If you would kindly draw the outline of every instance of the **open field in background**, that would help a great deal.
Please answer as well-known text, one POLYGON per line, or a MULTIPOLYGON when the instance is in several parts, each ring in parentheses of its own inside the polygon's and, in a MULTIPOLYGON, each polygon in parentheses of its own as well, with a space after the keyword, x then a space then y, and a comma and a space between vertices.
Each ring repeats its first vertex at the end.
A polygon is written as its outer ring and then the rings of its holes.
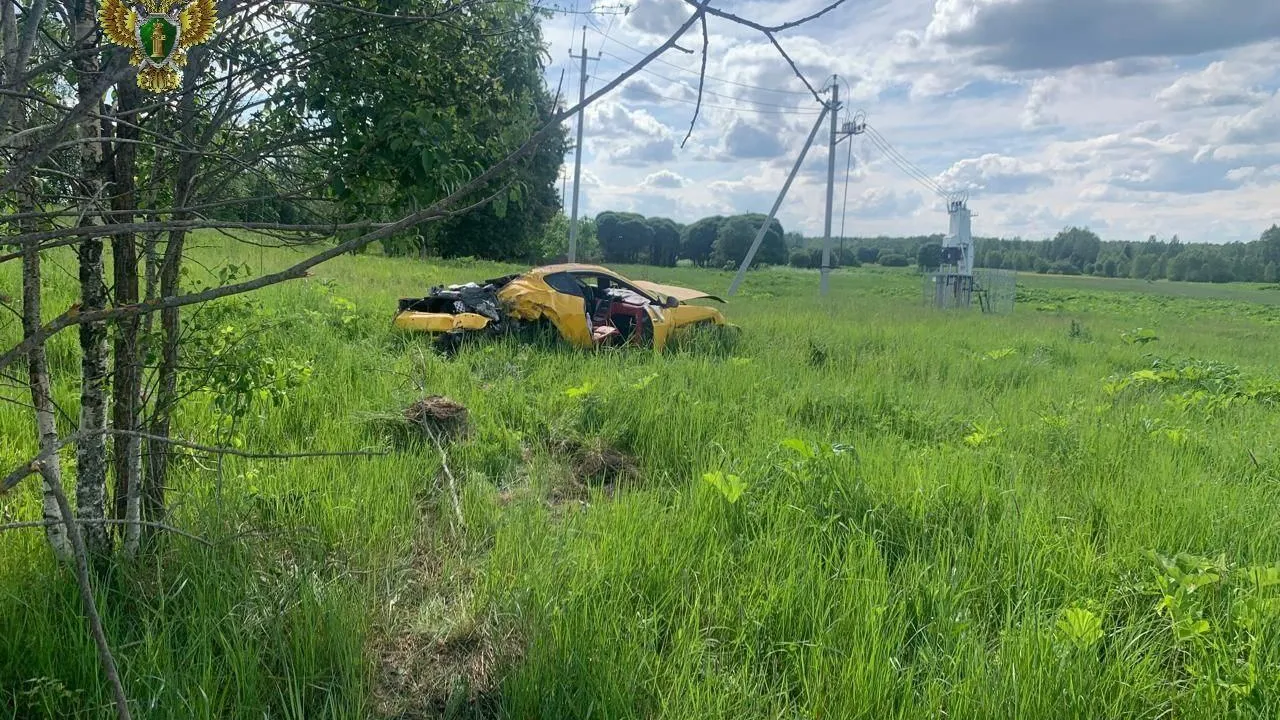
MULTIPOLYGON (((736 348, 699 342, 664 356, 489 345, 445 361, 421 342, 388 334, 396 297, 421 294, 433 283, 489 278, 517 268, 487 263, 432 264, 362 255, 334 260, 309 278, 201 311, 193 323, 205 354, 281 382, 236 423, 220 422, 210 394, 196 392, 177 420, 183 437, 270 452, 394 448, 388 456, 274 461, 235 459, 183 459, 175 479, 172 523, 211 540, 212 548, 175 536, 138 567, 120 569, 100 586, 106 624, 139 718, 248 718, 479 717, 550 718, 1273 718, 1280 714, 1280 345, 1280 289, 1020 275, 1019 307, 1008 317, 939 313, 924 307, 916 274, 872 268, 834 272, 830 300, 818 299, 816 271, 754 271, 724 312, 745 331, 736 348), (459 524, 438 450, 430 443, 391 439, 385 418, 427 394, 444 393, 470 408, 471 433, 446 448, 463 521, 459 524)), ((0 718, 112 716, 70 574, 56 571, 38 531, 0 533, 0 718)), ((0 460, 6 470, 35 454, 32 421, 21 407, 0 402, 0 460)), ((199 259, 214 273, 229 260, 260 272, 289 262, 289 251, 236 247, 208 235, 199 259)), ((63 333, 49 345, 60 408, 76 417, 76 334, 63 333)), ((623 274, 724 292, 731 272, 621 267, 623 274)), ((75 267, 69 254, 48 265, 50 314, 73 302, 75 267)), ((0 521, 40 517, 37 484, 0 499, 0 521)), ((0 288, 16 296, 16 267, 0 267, 0 288)), ((0 345, 18 337, 16 318, 1 318, 0 345)), ((27 399, 6 384, 3 397, 27 399)))

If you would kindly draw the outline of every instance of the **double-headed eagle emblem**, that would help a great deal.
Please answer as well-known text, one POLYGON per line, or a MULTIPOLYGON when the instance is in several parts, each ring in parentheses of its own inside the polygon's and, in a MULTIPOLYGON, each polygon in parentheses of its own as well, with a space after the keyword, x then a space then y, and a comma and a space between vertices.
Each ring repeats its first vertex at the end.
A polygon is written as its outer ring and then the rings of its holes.
POLYGON ((186 65, 186 49, 205 42, 212 34, 216 21, 216 0, 146 0, 130 5, 123 0, 104 0, 99 12, 99 22, 108 41, 132 50, 130 63, 139 67, 137 82, 140 88, 157 93, 178 89, 181 83, 179 68, 186 65))

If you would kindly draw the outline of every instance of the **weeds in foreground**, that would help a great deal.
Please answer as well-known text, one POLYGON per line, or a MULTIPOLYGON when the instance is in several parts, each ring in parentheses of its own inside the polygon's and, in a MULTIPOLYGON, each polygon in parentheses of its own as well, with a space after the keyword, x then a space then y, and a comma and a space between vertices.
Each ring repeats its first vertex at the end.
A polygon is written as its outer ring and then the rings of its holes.
MULTIPOLYGON (((818 303, 804 273, 756 273, 725 314, 745 332, 697 332, 674 339, 669 353, 585 353, 495 340, 443 359, 414 337, 383 341, 396 297, 417 294, 424 274, 439 282, 475 276, 478 268, 343 257, 324 270, 333 280, 272 288, 254 309, 207 314, 210 339, 226 324, 253 345, 209 344, 227 357, 275 357, 277 370, 253 367, 238 433, 250 450, 336 450, 384 445, 387 428, 367 418, 403 420, 406 406, 442 394, 467 409, 467 430, 447 444, 457 506, 432 442, 398 442, 389 456, 280 462, 226 459, 222 514, 211 514, 214 472, 191 457, 175 469, 173 524, 215 540, 214 549, 168 537, 144 566, 120 569, 98 589, 137 716, 199 718, 535 717, 588 718, 1276 717, 1280 712, 1280 537, 1272 362, 1278 327, 1239 301, 1026 288, 1026 305, 1009 318, 931 313, 903 300, 918 292, 909 275, 835 272, 830 307, 818 303), (270 403, 271 388, 282 389, 287 411, 270 403), (1158 341, 1134 327, 1160 327, 1158 341)), ((107 717, 107 706, 68 577, 53 568, 38 534, 5 533, 0 550, 0 717, 107 717)), ((218 409, 208 389, 196 388, 175 424, 192 439, 210 442, 218 409)), ((0 457, 20 462, 35 444, 25 416, 0 404, 0 457)), ((75 415, 75 342, 51 345, 60 407, 75 415)), ((679 268, 654 272, 657 280, 713 288, 728 275, 679 268)), ((39 517, 37 493, 0 498, 0 517, 39 517)))

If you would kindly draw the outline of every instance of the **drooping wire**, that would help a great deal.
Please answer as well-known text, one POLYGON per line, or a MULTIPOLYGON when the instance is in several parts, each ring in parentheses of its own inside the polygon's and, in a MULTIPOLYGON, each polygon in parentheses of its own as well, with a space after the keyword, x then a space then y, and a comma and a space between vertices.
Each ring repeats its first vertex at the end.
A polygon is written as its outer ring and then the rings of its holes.
MULTIPOLYGON (((763 87, 712 76, 706 75, 707 80, 764 92, 812 97, 809 92, 763 87)), ((698 70, 685 67, 656 57, 653 62, 668 66, 681 71, 689 73, 695 76, 699 74, 698 70)), ((609 42, 642 55, 647 55, 649 51, 638 49, 614 37, 605 37, 609 42)), ((601 32, 597 29, 593 28, 597 32, 601 32)), ((625 61, 625 58, 617 58, 625 61)))
MULTIPOLYGON (((820 110, 810 110, 798 108, 793 105, 788 105, 760 102, 752 100, 744 100, 738 96, 715 92, 704 88, 703 94, 741 102, 745 102, 753 106, 789 110, 794 110, 798 112, 811 112, 816 115, 820 110)), ((696 92, 695 86, 642 67, 641 72, 663 80, 670 83, 682 86, 696 92)), ((603 54, 612 58, 626 62, 628 59, 606 51, 603 54)))
POLYGON ((865 130, 865 134, 881 151, 890 160, 909 176, 930 191, 944 198, 951 194, 927 174, 898 151, 874 128, 867 124, 865 130))
MULTIPOLYGON (((601 41, 597 49, 597 57, 602 53, 603 47, 608 40, 617 16, 611 16, 608 27, 604 32, 599 31, 598 26, 590 15, 586 15, 586 20, 591 25, 594 30, 602 35, 601 41)), ((594 83, 599 79, 600 73, 595 73, 589 78, 587 94, 591 94, 594 90, 594 83)))
POLYGON ((943 195, 947 194, 946 190, 924 171, 914 164, 899 151, 876 129, 868 125, 867 132, 881 149, 889 155, 900 167, 913 176, 919 178, 924 185, 935 192, 943 195))
MULTIPOLYGON (((790 109, 784 110, 761 108, 739 105, 735 106, 714 104, 703 101, 701 106, 749 113, 781 115, 795 115, 799 114, 810 115, 816 115, 823 111, 815 109, 790 109)), ((667 96, 640 88, 633 85, 629 87, 629 91, 639 93, 663 100, 692 105, 697 104, 695 100, 667 96)))
POLYGON ((873 143, 889 159, 904 172, 932 192, 940 192, 940 188, 928 175, 908 161, 879 135, 868 131, 867 134, 873 143))
MULTIPOLYGON (((846 166, 846 174, 844 184, 840 233, 841 243, 843 244, 847 206, 848 189, 850 176, 853 145, 851 137, 848 143, 848 148, 846 166)), ((839 260, 843 264, 843 257, 839 260)))

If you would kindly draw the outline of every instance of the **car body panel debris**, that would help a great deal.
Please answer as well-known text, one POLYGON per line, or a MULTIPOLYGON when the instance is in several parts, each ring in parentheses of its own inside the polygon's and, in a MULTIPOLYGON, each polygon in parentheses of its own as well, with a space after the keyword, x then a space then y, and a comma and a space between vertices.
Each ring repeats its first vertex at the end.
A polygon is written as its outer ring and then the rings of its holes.
POLYGON ((439 345, 451 347, 468 335, 501 334, 532 325, 550 324, 558 336, 575 347, 588 348, 628 344, 663 350, 677 329, 698 325, 726 326, 724 316, 715 308, 687 303, 698 298, 725 302, 712 294, 688 288, 629 279, 603 266, 580 264, 558 264, 476 283, 433 287, 425 298, 402 298, 392 325, 400 330, 436 334, 439 345))

